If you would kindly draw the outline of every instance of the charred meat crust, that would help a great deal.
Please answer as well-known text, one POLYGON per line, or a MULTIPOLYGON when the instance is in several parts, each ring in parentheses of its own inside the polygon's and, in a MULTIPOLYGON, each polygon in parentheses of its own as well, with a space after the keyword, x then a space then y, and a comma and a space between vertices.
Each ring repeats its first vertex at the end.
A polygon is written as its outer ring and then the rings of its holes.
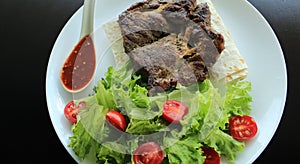
POLYGON ((176 87, 177 83, 187 86, 205 80, 208 76, 208 70, 206 66, 204 61, 202 61, 200 54, 193 49, 189 49, 185 42, 182 41, 180 36, 173 34, 171 34, 151 44, 146 45, 142 47, 137 48, 128 53, 130 57, 136 64, 134 69, 136 70, 136 75, 141 75, 144 79, 141 80, 148 85, 145 86, 152 92, 166 91, 176 87), (187 59, 184 58, 183 52, 192 55, 187 59))
POLYGON ((141 47, 148 44, 152 43, 169 34, 169 32, 168 32, 170 28, 168 23, 164 17, 159 13, 155 12, 147 12, 139 11, 139 10, 119 17, 119 24, 121 29, 122 35, 123 36, 125 52, 128 53, 134 49, 138 47, 141 47))
MULTIPOLYGON (((129 17, 135 17, 131 15, 137 11, 141 12, 147 12, 152 11, 158 13, 163 13, 161 12, 168 13, 163 16, 168 20, 169 26, 172 26, 172 22, 182 23, 182 25, 185 21, 189 21, 191 20, 196 23, 201 25, 201 26, 207 33, 213 41, 220 54, 224 48, 224 39, 222 35, 216 32, 211 26, 210 21, 211 13, 207 4, 208 3, 202 3, 197 6, 195 0, 148 0, 143 2, 139 2, 133 5, 124 12, 120 14, 119 19, 119 23, 121 26, 128 23, 122 19, 129 17), (171 18, 173 14, 173 19, 171 18)), ((127 31, 126 29, 133 27, 134 26, 128 26, 124 28, 120 28, 125 31, 123 35, 131 35, 129 32, 134 30, 127 31)), ((159 31, 167 31, 172 32, 170 28, 164 28, 159 31)), ((128 44, 125 44, 125 50, 130 51, 131 49, 126 46, 128 44)), ((157 30, 153 30, 156 34, 156 38, 158 34, 160 34, 157 30)), ((156 39, 148 39, 152 42, 158 40, 156 39)), ((161 33, 162 35, 160 38, 164 36, 165 33, 161 33)), ((137 20, 136 25, 140 24, 137 20)), ((145 16, 145 14, 140 16, 145 16)), ((153 25, 149 27, 153 27, 153 25)), ((164 25, 166 24, 161 24, 164 25)))
POLYGON ((176 86, 177 82, 183 85, 187 86, 197 82, 201 82, 208 77, 208 67, 211 67, 217 60, 224 47, 224 39, 222 35, 215 32, 210 23, 211 14, 208 5, 204 3, 197 5, 195 0, 149 0, 135 4, 119 15, 118 22, 122 33, 125 52, 137 65, 137 74, 142 74, 147 77, 144 82, 146 81, 149 91, 157 90, 167 91, 176 86))

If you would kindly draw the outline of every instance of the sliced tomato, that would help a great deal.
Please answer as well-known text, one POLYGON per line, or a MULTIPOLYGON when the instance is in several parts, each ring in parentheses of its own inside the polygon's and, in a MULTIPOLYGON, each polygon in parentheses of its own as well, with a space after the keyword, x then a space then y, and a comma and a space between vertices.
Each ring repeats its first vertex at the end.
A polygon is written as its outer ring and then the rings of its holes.
POLYGON ((181 102, 176 100, 168 100, 164 102, 163 107, 163 111, 162 115, 164 119, 170 122, 179 123, 180 120, 183 120, 184 116, 188 113, 188 106, 187 106, 181 102))
POLYGON ((137 148, 134 152, 133 156, 133 160, 135 164, 159 164, 163 161, 164 157, 163 151, 162 150, 159 145, 155 142, 148 142, 143 144, 138 147, 137 148))
POLYGON ((232 137, 238 140, 247 140, 253 138, 257 133, 258 129, 256 121, 250 116, 246 116, 246 115, 244 116, 234 116, 229 119, 229 130, 232 137))
POLYGON ((202 155, 205 156, 206 156, 204 163, 205 164, 220 164, 220 156, 213 148, 207 147, 202 147, 203 152, 202 155))
POLYGON ((77 123, 77 119, 78 111, 82 108, 86 106, 86 102, 79 102, 77 106, 75 105, 74 101, 70 101, 69 104, 68 102, 64 109, 64 114, 65 116, 70 122, 74 124, 75 123, 77 123))
POLYGON ((111 124, 118 129, 122 131, 125 131, 127 125, 126 122, 125 118, 122 114, 117 111, 113 110, 109 110, 106 114, 106 120, 111 124))

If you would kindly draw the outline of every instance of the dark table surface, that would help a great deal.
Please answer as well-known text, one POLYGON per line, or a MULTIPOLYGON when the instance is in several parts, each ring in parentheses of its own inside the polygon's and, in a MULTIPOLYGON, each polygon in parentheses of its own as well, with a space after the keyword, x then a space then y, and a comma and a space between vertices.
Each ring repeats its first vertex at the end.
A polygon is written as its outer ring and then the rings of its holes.
MULTIPOLYGON (((58 138, 51 123, 47 107, 45 95, 45 75, 50 54, 56 39, 65 24, 74 13, 78 9, 82 6, 84 0, 0 0, 0 10, 1 20, 0 27, 1 45, 0 54, 2 60, 0 65, 1 71, 1 91, 2 95, 1 110, 1 139, 0 144, 1 156, 3 160, 8 159, 12 163, 16 163, 20 161, 27 163, 76 163, 65 149, 58 138)), ((264 151, 255 162, 256 164, 271 163, 281 163, 289 161, 298 162, 298 149, 300 146, 299 130, 300 102, 297 98, 300 85, 296 83, 300 76, 299 72, 300 66, 299 62, 300 34, 300 0, 249 0, 262 14, 267 20, 275 32, 279 40, 283 50, 287 66, 288 74, 288 94, 286 104, 282 118, 278 128, 274 136, 264 151)))

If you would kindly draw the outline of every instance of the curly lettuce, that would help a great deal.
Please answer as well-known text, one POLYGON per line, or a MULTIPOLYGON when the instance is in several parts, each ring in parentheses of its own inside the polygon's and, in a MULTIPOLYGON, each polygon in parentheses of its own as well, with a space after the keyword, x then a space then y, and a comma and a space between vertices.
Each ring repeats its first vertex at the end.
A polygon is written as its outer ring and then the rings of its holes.
POLYGON ((220 94, 219 89, 212 84, 208 78, 204 82, 186 87, 179 85, 171 92, 165 93, 160 93, 154 96, 148 96, 146 88, 138 84, 138 81, 141 77, 134 75, 134 71, 126 65, 119 70, 109 67, 104 78, 100 80, 94 88, 95 93, 89 96, 76 101, 76 102, 85 101, 87 104, 85 108, 81 109, 78 115, 78 122, 72 126, 73 137, 71 135, 69 145, 78 157, 82 159, 86 158, 87 154, 91 153, 92 147, 95 147, 95 156, 98 163, 132 163, 131 155, 135 148, 141 143, 149 141, 157 141, 164 149, 164 153, 166 158, 163 163, 203 163, 205 158, 202 154, 201 146, 208 146, 214 149, 229 161, 234 161, 238 152, 243 151, 245 143, 232 138, 228 132, 228 119, 234 115, 250 115, 252 98, 249 93, 251 90, 251 83, 247 81, 240 81, 226 85, 225 94, 220 94), (165 100, 172 100, 180 101, 189 106, 189 113, 180 121, 180 125, 171 124, 164 120, 162 116, 162 106, 165 100), (116 110, 125 115, 128 123, 125 133, 117 133, 106 124, 105 119, 106 112, 111 109, 116 110))

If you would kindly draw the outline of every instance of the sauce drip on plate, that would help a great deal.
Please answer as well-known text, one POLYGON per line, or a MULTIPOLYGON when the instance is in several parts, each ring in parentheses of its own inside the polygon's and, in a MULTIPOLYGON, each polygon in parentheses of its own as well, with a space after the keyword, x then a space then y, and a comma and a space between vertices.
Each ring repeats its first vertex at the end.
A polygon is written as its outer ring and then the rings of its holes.
POLYGON ((60 75, 61 81, 65 89, 71 92, 76 92, 81 90, 86 86, 88 85, 92 78, 95 71, 96 58, 94 45, 92 39, 90 35, 87 35, 81 39, 74 48, 68 57, 63 66, 60 75))

